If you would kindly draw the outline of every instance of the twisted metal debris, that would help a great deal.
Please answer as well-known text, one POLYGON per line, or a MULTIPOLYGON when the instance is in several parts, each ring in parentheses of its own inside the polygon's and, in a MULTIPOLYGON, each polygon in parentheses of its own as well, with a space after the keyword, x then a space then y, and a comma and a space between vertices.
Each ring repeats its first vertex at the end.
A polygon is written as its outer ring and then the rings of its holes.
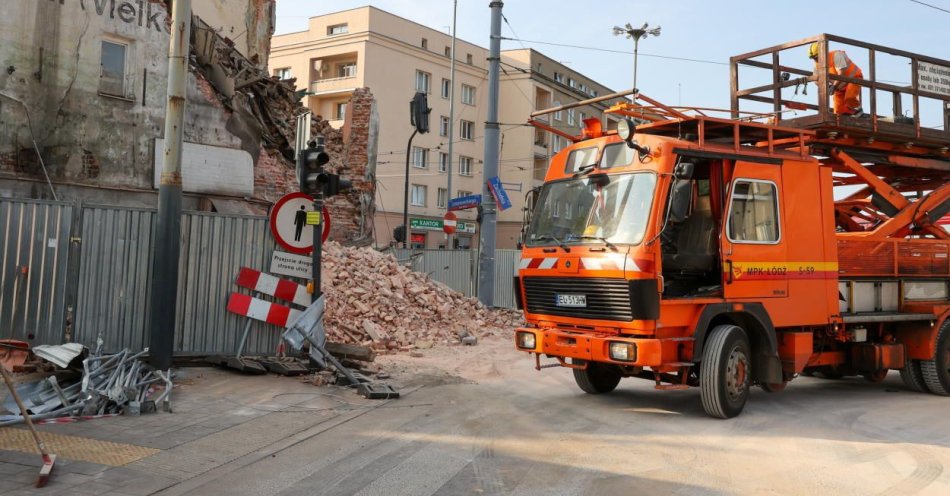
MULTIPOLYGON (((139 359, 148 352, 148 348, 134 355, 127 348, 114 355, 101 355, 97 353, 84 359, 82 363, 82 377, 68 384, 61 384, 55 375, 34 383, 18 386, 17 390, 33 420, 78 416, 90 416, 122 413, 128 415, 157 412, 157 405, 161 404, 164 411, 171 412, 170 396, 173 385, 171 374, 152 368, 139 359)), ((0 426, 22 423, 24 418, 11 396, 2 404, 12 415, 0 416, 0 426)))

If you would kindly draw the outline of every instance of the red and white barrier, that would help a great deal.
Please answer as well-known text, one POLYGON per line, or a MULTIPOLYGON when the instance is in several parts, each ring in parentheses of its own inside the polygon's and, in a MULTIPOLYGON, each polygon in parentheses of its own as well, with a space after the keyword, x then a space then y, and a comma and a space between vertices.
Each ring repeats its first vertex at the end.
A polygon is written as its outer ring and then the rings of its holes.
POLYGON ((305 307, 309 306, 311 302, 311 295, 307 291, 305 286, 286 280, 252 269, 246 267, 242 267, 237 278, 236 283, 238 286, 246 288, 283 300, 305 307))
POLYGON ((228 311, 254 319, 259 320, 282 327, 286 327, 290 321, 293 321, 301 312, 283 305, 273 303, 246 295, 233 292, 230 296, 227 307, 228 311))

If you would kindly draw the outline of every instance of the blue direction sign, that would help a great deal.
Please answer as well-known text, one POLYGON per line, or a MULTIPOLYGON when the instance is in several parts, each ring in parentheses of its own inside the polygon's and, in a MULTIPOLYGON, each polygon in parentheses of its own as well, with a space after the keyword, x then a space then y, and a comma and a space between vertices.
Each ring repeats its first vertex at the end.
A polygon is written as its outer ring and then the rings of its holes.
POLYGON ((475 208, 479 206, 481 202, 481 195, 468 195, 468 196, 453 198, 448 201, 448 211, 454 211, 475 208))
POLYGON ((495 176, 489 179, 488 184, 489 188, 499 207, 502 211, 511 207, 512 205, 508 196, 498 176, 495 176))

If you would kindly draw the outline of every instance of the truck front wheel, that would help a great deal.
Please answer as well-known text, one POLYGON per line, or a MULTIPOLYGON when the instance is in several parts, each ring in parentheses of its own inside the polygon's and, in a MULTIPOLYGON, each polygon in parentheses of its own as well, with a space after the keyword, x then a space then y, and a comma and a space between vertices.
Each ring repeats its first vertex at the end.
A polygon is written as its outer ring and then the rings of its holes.
POLYGON ((941 326, 937 336, 936 351, 933 360, 920 360, 920 366, 924 382, 931 393, 946 396, 950 396, 950 319, 941 326))
MULTIPOLYGON (((576 382, 580 389, 589 394, 599 394, 608 393, 614 390, 617 386, 621 378, 621 373, 616 366, 595 362, 588 362, 586 369, 573 369, 573 374, 576 382)), ((585 361, 576 359, 571 362, 576 365, 583 365, 585 361)))
POLYGON ((743 409, 749 397, 752 371, 751 367, 749 339, 741 327, 731 325, 721 325, 712 329, 703 351, 700 373, 700 390, 703 407, 707 414, 713 417, 725 419, 737 416, 743 409))

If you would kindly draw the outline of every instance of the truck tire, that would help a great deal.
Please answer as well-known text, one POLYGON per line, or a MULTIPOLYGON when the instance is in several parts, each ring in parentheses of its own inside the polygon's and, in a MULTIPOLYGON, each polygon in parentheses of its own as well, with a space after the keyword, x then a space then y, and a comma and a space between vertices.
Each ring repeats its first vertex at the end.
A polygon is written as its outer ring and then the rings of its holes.
MULTIPOLYGON (((601 394, 608 393, 614 390, 619 383, 622 376, 616 366, 595 362, 589 362, 586 369, 573 369, 573 375, 578 386, 585 392, 589 394, 601 394)), ((577 364, 584 364, 583 360, 573 360, 572 363, 577 364)))
POLYGON ((907 388, 915 392, 919 392, 923 393, 929 391, 923 377, 920 361, 907 358, 904 368, 900 369, 900 375, 907 388))
POLYGON ((924 382, 927 388, 931 393, 944 396, 950 396, 950 319, 941 326, 937 336, 936 349, 935 357, 931 360, 920 360, 921 370, 924 382))
POLYGON ((743 329, 733 325, 719 325, 712 330, 703 351, 700 372, 700 390, 703 407, 706 413, 712 417, 725 419, 737 416, 743 409, 750 393, 751 377, 751 358, 749 340, 743 329))

